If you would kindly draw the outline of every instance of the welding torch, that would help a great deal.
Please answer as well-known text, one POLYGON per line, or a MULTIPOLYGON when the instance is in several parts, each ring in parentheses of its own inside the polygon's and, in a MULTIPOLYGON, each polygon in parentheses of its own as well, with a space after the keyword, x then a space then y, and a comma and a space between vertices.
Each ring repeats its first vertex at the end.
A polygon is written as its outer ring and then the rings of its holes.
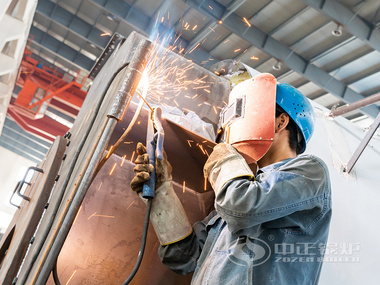
POLYGON ((150 179, 144 183, 142 193, 143 198, 147 199, 147 208, 144 223, 143 233, 141 241, 141 244, 136 263, 132 271, 129 276, 123 284, 124 285, 129 284, 137 272, 141 263, 145 248, 146 241, 149 224, 149 220, 152 203, 152 199, 154 198, 156 181, 156 166, 155 162, 156 158, 163 159, 163 151, 164 131, 162 126, 161 119, 162 111, 160 107, 156 107, 150 112, 148 120, 146 146, 149 159, 149 163, 153 165, 153 170, 150 175, 150 179))
POLYGON ((156 107, 153 112, 151 112, 148 120, 147 135, 147 143, 146 141, 147 153, 149 158, 149 162, 153 167, 153 171, 150 175, 150 179, 144 183, 142 193, 142 198, 150 199, 154 198, 155 186, 156 172, 155 165, 156 155, 158 159, 163 159, 163 147, 164 133, 162 125, 161 120, 162 111, 160 107, 156 107))

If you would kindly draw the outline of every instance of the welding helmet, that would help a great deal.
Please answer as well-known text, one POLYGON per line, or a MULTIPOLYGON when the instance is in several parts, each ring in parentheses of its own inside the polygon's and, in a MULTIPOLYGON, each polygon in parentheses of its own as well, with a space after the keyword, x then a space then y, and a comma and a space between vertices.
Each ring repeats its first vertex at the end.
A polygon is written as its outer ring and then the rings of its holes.
POLYGON ((236 85, 231 92, 229 98, 228 106, 221 111, 220 118, 220 123, 221 127, 224 131, 224 141, 234 146, 245 159, 248 164, 259 160, 267 152, 273 141, 274 136, 275 124, 276 90, 277 81, 273 75, 268 73, 261 73, 236 85))
POLYGON ((294 121, 298 128, 298 142, 302 148, 301 153, 305 152, 306 145, 309 141, 313 133, 314 129, 315 115, 312 107, 309 101, 302 93, 292 86, 288 84, 284 83, 277 84, 276 99, 276 103, 288 114, 290 118, 294 121))
POLYGON ((275 129, 275 115, 276 103, 285 111, 298 127, 298 132, 297 139, 302 148, 301 153, 305 150, 307 141, 309 141, 314 129, 315 116, 311 105, 307 98, 299 91, 291 85, 284 83, 278 83, 273 75, 266 73, 261 73, 236 85, 230 94, 229 99, 228 106, 221 111, 220 124, 224 132, 224 141, 234 146, 242 155, 246 160, 248 164, 257 161, 263 157, 270 147, 273 141, 275 129))

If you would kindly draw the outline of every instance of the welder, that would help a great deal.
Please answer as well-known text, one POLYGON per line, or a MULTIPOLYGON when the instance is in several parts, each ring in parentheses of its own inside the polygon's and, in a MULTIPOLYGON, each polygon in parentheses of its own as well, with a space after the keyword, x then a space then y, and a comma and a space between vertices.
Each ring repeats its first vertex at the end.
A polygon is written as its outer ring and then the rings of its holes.
MULTIPOLYGON (((311 154, 303 154, 313 133, 315 118, 312 106, 306 97, 295 88, 288 84, 274 82, 270 88, 275 92, 275 111, 272 119, 274 123, 273 134, 269 148, 256 162, 248 157, 246 144, 244 150, 239 148, 239 144, 222 142, 216 145, 204 166, 204 173, 215 191, 215 209, 203 220, 191 226, 179 200, 173 190, 171 179, 171 167, 166 158, 156 160, 157 186, 152 210, 151 219, 161 245, 158 253, 163 263, 175 272, 185 275, 194 272, 191 284, 292 284, 318 284, 327 240, 331 215, 331 186, 327 167, 321 159, 311 154)), ((148 178, 154 166, 150 165, 144 147, 140 142, 137 147, 138 156, 135 169, 136 175, 131 183, 132 189, 137 192, 141 191, 142 185, 148 178)), ((233 124, 239 121, 239 129, 242 125, 260 127, 268 118, 245 100, 244 113, 258 112, 255 121, 246 120, 250 116, 242 116, 229 124, 230 129, 234 128, 233 124)), ((261 94, 247 94, 247 96, 264 96, 269 89, 263 89, 261 94)), ((253 81, 246 85, 254 87, 259 80, 253 81)), ((250 147, 254 153, 255 144, 250 147)))

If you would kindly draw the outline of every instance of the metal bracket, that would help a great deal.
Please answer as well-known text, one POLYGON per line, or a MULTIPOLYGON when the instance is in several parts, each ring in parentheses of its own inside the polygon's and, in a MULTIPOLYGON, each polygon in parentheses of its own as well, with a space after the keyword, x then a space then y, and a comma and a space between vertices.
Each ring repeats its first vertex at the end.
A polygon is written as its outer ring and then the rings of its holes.
POLYGON ((117 33, 115 33, 112 37, 107 45, 104 49, 103 52, 91 70, 88 76, 90 79, 94 80, 94 79, 102 68, 118 45, 126 40, 123 36, 117 33))
POLYGON ((16 194, 23 199, 27 201, 30 201, 30 199, 28 196, 21 194, 21 190, 24 184, 31 185, 31 183, 27 182, 26 179, 30 170, 33 170, 38 172, 43 173, 43 170, 39 168, 31 166, 31 167, 28 168, 25 174, 23 179, 17 183, 12 195, 11 196, 9 201, 11 205, 16 206, 14 207, 20 208, 20 206, 13 203, 12 200, 15 194, 16 194))
POLYGON ((380 113, 379 113, 368 131, 362 141, 357 148, 351 158, 348 162, 344 170, 345 172, 350 173, 350 172, 356 163, 362 153, 378 128, 380 124, 380 113))

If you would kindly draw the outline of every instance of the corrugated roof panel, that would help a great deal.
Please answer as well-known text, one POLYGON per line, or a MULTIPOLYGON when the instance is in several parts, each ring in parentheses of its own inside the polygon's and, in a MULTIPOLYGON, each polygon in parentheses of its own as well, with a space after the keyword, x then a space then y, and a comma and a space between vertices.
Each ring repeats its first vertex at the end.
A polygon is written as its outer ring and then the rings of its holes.
POLYGON ((87 22, 93 25, 98 17, 102 12, 101 8, 97 7, 96 4, 89 0, 84 0, 84 3, 80 8, 77 14, 77 16, 81 18, 87 22))
POLYGON ((237 14, 243 17, 248 17, 250 18, 267 5, 273 1, 271 0, 262 0, 248 1, 246 0, 243 5, 240 6, 236 11, 237 14))
POLYGON ((277 40, 289 46, 290 46, 296 43, 309 35, 314 31, 324 25, 328 22, 327 18, 323 16, 314 9, 310 8, 311 9, 306 9, 296 17, 290 21, 274 32, 273 32, 272 36, 277 40))
POLYGON ((374 89, 379 89, 380 69, 380 64, 378 64, 376 68, 379 71, 377 72, 366 76, 362 79, 352 84, 350 84, 350 87, 360 93, 363 93, 369 90, 374 89))
POLYGON ((196 37, 198 33, 202 31, 203 27, 204 29, 208 23, 208 19, 203 15, 194 9, 189 9, 187 13, 180 19, 176 28, 176 31, 178 35, 180 34, 186 39, 190 41, 196 37))
MULTIPOLYGON (((372 68, 375 72, 380 70, 380 53, 376 51, 367 54, 352 61, 338 69, 335 73, 335 77, 340 80, 350 83, 354 82, 356 77, 362 77, 361 73, 365 73, 367 70, 372 68)), ((379 85, 379 79, 374 81, 379 85)), ((368 77, 368 74, 364 75, 368 77)))
POLYGON ((231 34, 226 40, 219 44, 210 52, 213 56, 225 59, 235 58, 237 56, 245 50, 251 46, 247 41, 234 34, 231 34))
POLYGON ((216 47, 217 45, 222 44, 229 39, 225 37, 227 37, 232 33, 221 25, 219 25, 215 28, 206 25, 203 29, 209 29, 209 34, 202 40, 201 45, 203 47, 207 50, 210 51, 216 47))
POLYGON ((309 60, 322 53, 324 50, 329 49, 337 45, 351 37, 352 36, 343 30, 343 34, 339 37, 332 36, 332 31, 336 28, 336 24, 334 22, 330 22, 313 32, 308 36, 303 39, 297 43, 297 45, 293 47, 296 51, 300 55, 309 60))
POLYGON ((252 46, 248 48, 247 52, 237 56, 235 59, 240 60, 244 63, 256 69, 256 67, 260 66, 263 62, 267 61, 270 57, 270 56, 261 50, 253 46, 252 46))
MULTIPOLYGON (((150 0, 139 0, 133 5, 146 13, 148 16, 153 17, 153 16, 158 8, 165 2, 173 2, 175 1, 157 0, 154 1, 150 0)), ((133 3, 133 1, 130 2, 133 3)))
POLYGON ((358 39, 353 37, 348 40, 344 45, 338 48, 331 50, 329 53, 325 54, 316 60, 315 59, 314 64, 326 70, 331 71, 336 69, 349 62, 365 55, 373 50, 362 41, 358 39))
POLYGON ((276 0, 278 1, 273 1, 260 11, 260 13, 256 14, 251 21, 251 24, 256 26, 268 34, 282 23, 292 17, 294 14, 303 9, 306 5, 299 1, 293 0, 276 0), (270 21, 267 20, 270 19, 270 21))

